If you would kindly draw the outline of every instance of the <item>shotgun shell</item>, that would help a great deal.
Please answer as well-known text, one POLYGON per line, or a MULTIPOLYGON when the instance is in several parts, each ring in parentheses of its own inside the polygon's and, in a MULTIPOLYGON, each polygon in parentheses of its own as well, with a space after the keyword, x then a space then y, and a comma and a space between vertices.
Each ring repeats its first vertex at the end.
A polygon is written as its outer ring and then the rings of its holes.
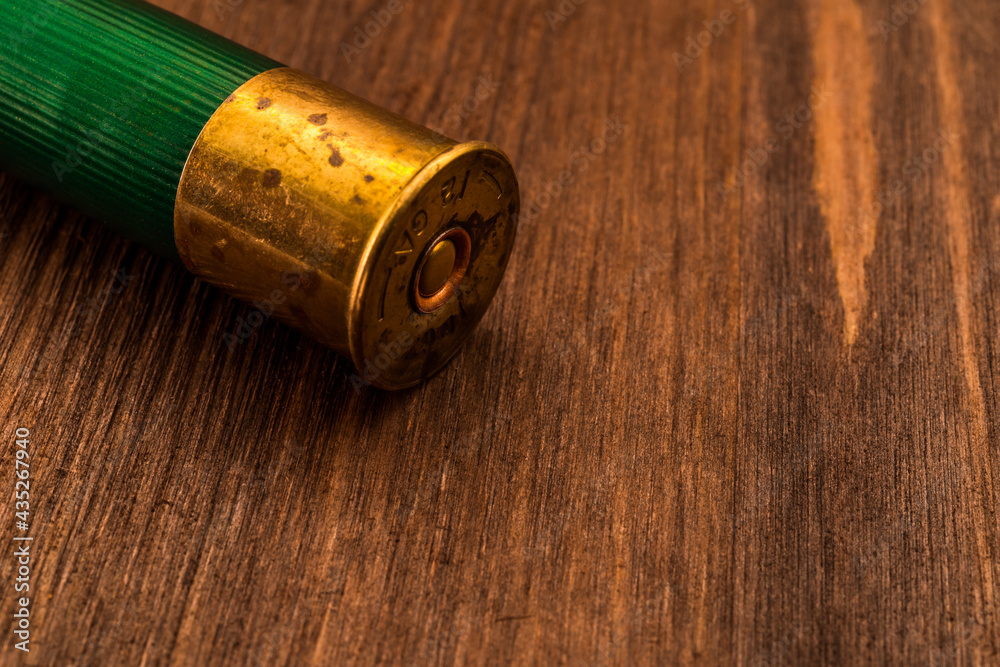
POLYGON ((288 68, 143 2, 132 0, 12 0, 13 6, 0 14, 0 31, 9 36, 0 47, 0 167, 26 179, 165 256, 180 260, 190 271, 353 359, 359 373, 352 380, 394 390, 413 385, 442 367, 482 317, 498 287, 512 249, 519 210, 519 187, 509 160, 497 147, 481 142, 458 143, 300 71, 288 68))

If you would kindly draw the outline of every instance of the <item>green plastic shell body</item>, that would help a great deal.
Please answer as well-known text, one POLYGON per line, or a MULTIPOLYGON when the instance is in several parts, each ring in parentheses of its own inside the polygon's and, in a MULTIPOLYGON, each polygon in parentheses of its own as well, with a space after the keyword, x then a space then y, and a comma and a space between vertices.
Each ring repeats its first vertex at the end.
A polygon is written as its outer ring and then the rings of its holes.
POLYGON ((46 190, 86 214, 99 219, 160 254, 177 260, 173 229, 174 198, 184 165, 198 134, 215 110, 233 91, 255 75, 281 65, 165 11, 135 0, 7 0, 0 18, 0 168, 46 190))

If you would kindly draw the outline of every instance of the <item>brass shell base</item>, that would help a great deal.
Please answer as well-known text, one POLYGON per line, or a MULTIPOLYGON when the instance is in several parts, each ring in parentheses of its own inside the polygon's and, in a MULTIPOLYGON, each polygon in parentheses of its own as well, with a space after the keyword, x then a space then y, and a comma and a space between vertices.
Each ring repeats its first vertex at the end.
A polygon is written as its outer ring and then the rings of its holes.
POLYGON ((459 144, 299 71, 282 67, 256 76, 233 93, 207 123, 190 154, 180 182, 175 209, 175 237, 182 260, 193 273, 270 313, 353 359, 364 382, 394 390, 415 384, 443 366, 483 315, 499 285, 513 244, 519 207, 518 183, 508 159, 498 148, 478 141, 459 144), (462 230, 470 242, 464 274, 432 312, 417 302, 416 275, 425 250, 450 229, 462 230))

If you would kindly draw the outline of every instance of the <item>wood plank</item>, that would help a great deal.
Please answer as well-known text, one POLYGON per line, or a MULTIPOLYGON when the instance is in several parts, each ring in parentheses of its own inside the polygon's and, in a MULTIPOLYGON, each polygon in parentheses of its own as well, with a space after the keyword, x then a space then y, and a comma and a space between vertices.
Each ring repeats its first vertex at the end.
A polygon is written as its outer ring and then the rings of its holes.
MULTIPOLYGON (((998 474, 1000 466, 1000 209, 997 124, 1000 6, 983 0, 906 2, 903 15, 875 0, 583 2, 559 21, 557 1, 529 0, 491 5, 442 0, 410 4, 348 62, 339 45, 383 5, 349 1, 157 0, 157 4, 450 135, 497 142, 515 161, 528 209, 501 294, 458 358, 423 386, 402 393, 354 392, 348 362, 272 321, 231 352, 222 339, 250 309, 7 176, 0 175, 0 434, 12 444, 16 427, 31 428, 35 550, 32 664, 651 663, 772 664, 841 663, 990 664, 1000 659, 998 474), (711 27, 720 34, 677 59, 711 27)), ((13 526, 13 504, 0 507, 3 526, 13 526)), ((9 556, 0 565, 6 581, 16 570, 9 556)), ((2 661, 16 663, 11 640, 2 661)))

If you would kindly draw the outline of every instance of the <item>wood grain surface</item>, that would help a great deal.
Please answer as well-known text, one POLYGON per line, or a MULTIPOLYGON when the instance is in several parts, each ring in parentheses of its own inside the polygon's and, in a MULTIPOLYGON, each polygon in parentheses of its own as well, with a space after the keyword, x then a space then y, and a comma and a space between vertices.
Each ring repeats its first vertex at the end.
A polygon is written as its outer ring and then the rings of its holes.
MULTIPOLYGON (((6 482, 12 498, 15 428, 32 430, 33 568, 32 653, 13 651, 13 546, 5 547, 2 664, 76 665, 543 664, 997 664, 1000 659, 1000 489, 1000 49, 1000 4, 989 0, 726 0, 409 2, 361 48, 343 49, 386 3, 312 0, 157 0, 157 4, 454 137, 487 139, 505 148, 518 170, 526 203, 515 252, 497 301, 461 353, 441 374, 406 393, 355 392, 348 362, 271 320, 232 351, 222 340, 251 310, 26 186, 0 175, 0 421, 6 482)), ((0 512, 8 546, 15 531, 12 500, 0 512)))

